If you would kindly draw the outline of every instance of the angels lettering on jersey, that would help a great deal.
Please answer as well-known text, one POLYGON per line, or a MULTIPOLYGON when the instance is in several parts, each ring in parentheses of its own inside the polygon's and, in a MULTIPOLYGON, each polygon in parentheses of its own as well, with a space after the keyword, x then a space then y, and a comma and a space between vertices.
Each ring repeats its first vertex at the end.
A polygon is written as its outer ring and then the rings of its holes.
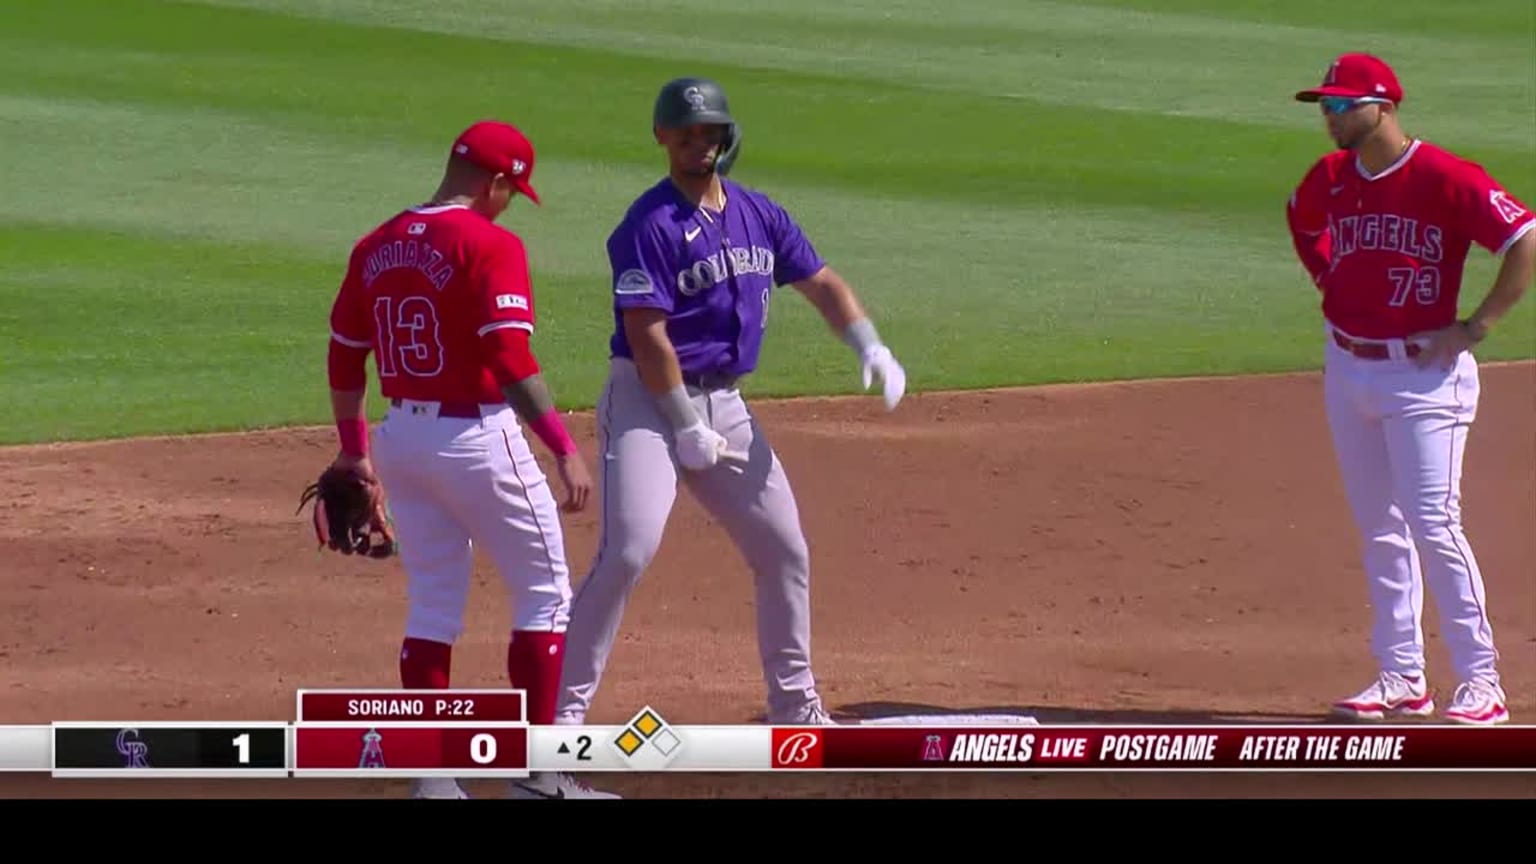
POLYGON ((330 317, 333 338, 342 345, 374 351, 383 397, 428 401, 498 403, 505 399, 492 372, 482 361, 482 339, 503 328, 534 331, 535 311, 525 247, 519 237, 465 206, 447 205, 408 209, 387 220, 357 242, 330 317))
POLYGON ((1528 209, 1501 187, 1480 166, 1421 140, 1414 140, 1398 160, 1373 177, 1366 172, 1352 152, 1331 152, 1312 167, 1290 199, 1286 213, 1298 254, 1322 292, 1324 315, 1331 323, 1356 337, 1378 339, 1401 338, 1451 325, 1456 316, 1465 261, 1473 243, 1499 255, 1536 223, 1528 209))
POLYGON ((607 242, 613 281, 615 330, 609 347, 617 357, 631 356, 623 324, 624 309, 653 308, 669 313, 669 333, 684 372, 749 373, 757 364, 772 288, 806 279, 822 268, 824 262, 788 212, 766 195, 722 178, 726 199, 725 211, 716 215, 685 200, 669 179, 662 180, 637 198, 607 242))

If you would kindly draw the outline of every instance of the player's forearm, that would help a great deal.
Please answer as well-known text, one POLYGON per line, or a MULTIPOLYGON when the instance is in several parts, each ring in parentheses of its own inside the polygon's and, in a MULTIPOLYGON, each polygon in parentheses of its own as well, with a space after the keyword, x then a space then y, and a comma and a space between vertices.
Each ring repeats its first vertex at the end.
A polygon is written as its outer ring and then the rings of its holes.
POLYGON ((640 377, 651 396, 661 396, 682 386, 682 375, 679 361, 674 347, 667 337, 664 327, 648 327, 631 334, 629 340, 632 355, 640 377))
POLYGON ((532 423, 549 412, 555 410, 554 399, 542 378, 542 374, 535 374, 529 377, 504 385, 502 391, 508 403, 520 419, 525 423, 532 423))
POLYGON ((1473 332, 1474 337, 1480 339, 1517 304, 1536 277, 1536 231, 1531 231, 1506 252, 1492 288, 1485 299, 1468 319, 1468 326, 1473 332))
POLYGON ((540 373, 536 373, 525 378, 502 385, 502 391, 508 403, 527 428, 534 432, 551 452, 559 458, 576 452, 577 448, 561 421, 552 396, 540 373))
POLYGON ((334 419, 338 421, 363 418, 366 399, 366 389, 348 390, 337 390, 333 389, 330 393, 334 419))
POLYGON ((366 389, 346 390, 331 389, 331 401, 340 449, 349 456, 360 458, 368 454, 368 439, 366 417, 364 412, 366 397, 366 389))
POLYGON ((854 291, 835 271, 828 266, 815 276, 797 286, 801 292, 816 309, 832 330, 839 335, 845 334, 850 325, 867 317, 854 291))
POLYGON ((828 267, 796 286, 818 311, 831 329, 861 358, 872 349, 883 343, 872 321, 860 303, 855 292, 835 271, 828 267))
POLYGON ((366 369, 367 348, 344 344, 333 337, 328 344, 327 373, 331 391, 331 403, 341 451, 350 457, 361 459, 368 454, 368 436, 365 410, 367 374, 366 369))
POLYGON ((630 337, 631 352, 643 384, 664 417, 677 430, 688 429, 702 422, 683 384, 681 369, 674 347, 666 336, 664 323, 659 326, 652 326, 637 330, 630 337))
POLYGON ((1321 287, 1322 278, 1328 269, 1331 241, 1326 222, 1313 215, 1304 219, 1299 204, 1299 192, 1290 199, 1286 212, 1286 219, 1295 252, 1302 265, 1317 286, 1321 287))
POLYGON ((530 345, 531 331, 523 326, 500 326, 487 330, 482 336, 482 356, 487 367, 496 379, 506 401, 525 427, 534 432, 550 451, 560 458, 576 453, 578 449, 564 427, 530 345))

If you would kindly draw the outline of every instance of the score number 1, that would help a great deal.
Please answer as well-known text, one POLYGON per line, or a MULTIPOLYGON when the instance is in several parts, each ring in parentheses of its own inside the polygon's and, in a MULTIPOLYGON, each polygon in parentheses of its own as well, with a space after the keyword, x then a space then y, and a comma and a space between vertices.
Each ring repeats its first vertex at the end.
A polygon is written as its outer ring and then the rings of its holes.
POLYGON ((250 737, 249 733, 241 733, 232 740, 232 743, 236 749, 238 763, 244 765, 250 763, 250 737))

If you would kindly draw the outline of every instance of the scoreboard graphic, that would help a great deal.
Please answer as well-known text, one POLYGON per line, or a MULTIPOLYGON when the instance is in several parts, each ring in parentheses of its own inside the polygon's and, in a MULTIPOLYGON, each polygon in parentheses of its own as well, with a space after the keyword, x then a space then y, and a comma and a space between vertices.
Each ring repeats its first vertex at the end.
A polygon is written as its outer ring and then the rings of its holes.
POLYGON ((216 776, 289 777, 290 726, 286 723, 213 723, 187 724, 164 722, 81 723, 61 722, 52 725, 52 773, 57 777, 173 777, 216 776))
POLYGON ((0 726, 0 772, 41 772, 57 777, 236 777, 519 778, 534 772, 897 772, 954 771, 1007 772, 1142 771, 1231 772, 1299 771, 1310 772, 1536 772, 1536 726, 1467 727, 1426 723, 1179 726, 1043 725, 1014 718, 916 717, 831 726, 677 725, 652 706, 644 706, 619 726, 534 726, 527 723, 524 692, 504 690, 299 690, 294 721, 212 722, 61 721, 44 726, 0 726))

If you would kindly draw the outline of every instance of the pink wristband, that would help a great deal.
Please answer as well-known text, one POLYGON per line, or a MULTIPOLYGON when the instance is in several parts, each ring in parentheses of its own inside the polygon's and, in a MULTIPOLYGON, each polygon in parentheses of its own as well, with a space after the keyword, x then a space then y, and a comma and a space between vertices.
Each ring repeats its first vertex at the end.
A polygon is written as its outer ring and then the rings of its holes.
POLYGON ((359 417, 336 422, 342 451, 348 455, 360 458, 367 455, 368 449, 367 423, 365 418, 359 417))
POLYGON ((570 437, 559 418, 558 411, 551 409, 528 425, 535 432, 548 448, 558 456, 565 456, 577 451, 577 446, 570 437))

